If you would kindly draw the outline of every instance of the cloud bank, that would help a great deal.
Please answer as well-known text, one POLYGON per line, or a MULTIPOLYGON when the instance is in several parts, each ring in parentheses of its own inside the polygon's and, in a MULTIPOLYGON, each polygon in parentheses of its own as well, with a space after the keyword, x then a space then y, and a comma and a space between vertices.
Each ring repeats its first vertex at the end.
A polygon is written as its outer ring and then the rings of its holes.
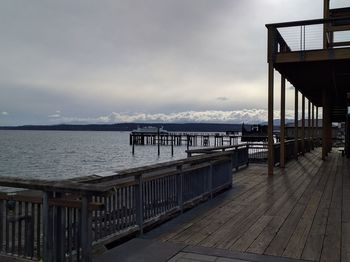
MULTIPOLYGON (((141 113, 118 113, 114 112, 108 115, 94 118, 64 117, 66 116, 51 117, 50 122, 57 124, 64 123, 68 124, 73 123, 79 123, 83 124, 92 123, 103 123, 107 124, 131 122, 141 122, 150 123, 154 122, 165 123, 189 123, 187 122, 196 123, 247 123, 254 124, 268 121, 267 120, 267 110, 261 109, 243 109, 245 110, 229 111, 189 111, 166 114, 162 113, 151 114, 141 113)), ((286 112, 286 118, 293 118, 293 112, 291 109, 286 112)), ((279 112, 277 110, 274 117, 279 118, 279 112)))

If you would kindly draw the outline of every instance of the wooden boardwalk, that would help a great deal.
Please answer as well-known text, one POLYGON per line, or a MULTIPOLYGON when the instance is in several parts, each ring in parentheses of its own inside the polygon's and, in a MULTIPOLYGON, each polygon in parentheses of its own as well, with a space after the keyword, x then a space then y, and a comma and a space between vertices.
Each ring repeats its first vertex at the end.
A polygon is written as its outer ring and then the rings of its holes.
POLYGON ((168 232, 158 236, 158 240, 195 246, 209 247, 242 252, 315 261, 350 261, 350 161, 336 152, 331 153, 325 162, 321 161, 320 150, 315 150, 296 160, 289 162, 284 171, 276 167, 275 177, 266 177, 267 169, 265 165, 257 166, 252 166, 238 173, 234 180, 235 193, 216 207, 204 211, 198 216, 189 221, 181 223, 168 232))

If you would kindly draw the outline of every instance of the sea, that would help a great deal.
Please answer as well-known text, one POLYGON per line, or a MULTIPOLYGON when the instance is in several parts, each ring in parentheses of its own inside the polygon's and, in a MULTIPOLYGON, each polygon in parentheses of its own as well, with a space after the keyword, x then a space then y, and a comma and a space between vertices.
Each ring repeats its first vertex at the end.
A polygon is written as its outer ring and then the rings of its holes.
POLYGON ((58 180, 104 173, 110 171, 116 171, 168 161, 186 158, 186 146, 174 146, 174 156, 171 155, 171 146, 160 146, 160 157, 157 152, 157 146, 151 145, 143 146, 141 145, 135 146, 135 155, 132 154, 132 146, 129 145, 129 132, 77 131, 22 131, 0 130, 0 176, 6 176, 33 179, 41 179, 58 180))

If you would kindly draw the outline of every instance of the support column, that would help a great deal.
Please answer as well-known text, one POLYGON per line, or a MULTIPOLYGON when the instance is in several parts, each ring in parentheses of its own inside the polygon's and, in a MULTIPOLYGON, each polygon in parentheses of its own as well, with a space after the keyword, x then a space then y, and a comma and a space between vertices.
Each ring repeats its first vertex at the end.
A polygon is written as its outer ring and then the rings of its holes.
POLYGON ((346 115, 345 132, 345 154, 348 159, 350 156, 350 109, 349 111, 350 105, 350 92, 348 93, 347 94, 347 106, 346 115))
POLYGON ((310 152, 311 148, 311 103, 309 98, 308 101, 308 126, 307 130, 308 144, 308 152, 310 152))
POLYGON ((316 107, 316 119, 315 126, 316 130, 315 130, 318 143, 320 138, 319 129, 319 123, 318 125, 319 120, 318 117, 319 107, 316 107))
POLYGON ((274 163, 274 154, 273 156, 274 150, 273 129, 273 114, 274 94, 274 68, 273 63, 270 62, 269 65, 268 87, 268 175, 273 175, 274 163))
POLYGON ((302 94, 302 120, 301 137, 301 149, 303 156, 305 153, 305 96, 306 95, 302 94))
POLYGON ((311 135, 312 139, 312 149, 314 149, 314 145, 315 133, 315 120, 314 116, 316 115, 314 115, 315 107, 313 103, 312 106, 312 121, 311 119, 312 123, 312 131, 311 135))
POLYGON ((280 125, 280 167, 283 168, 285 167, 285 81, 286 83, 285 77, 281 76, 281 102, 280 125))
POLYGON ((331 105, 329 100, 327 103, 327 155, 332 149, 332 127, 331 110, 331 105))
POLYGON ((327 108, 326 110, 327 106, 326 107, 327 99, 326 92, 327 91, 323 90, 323 97, 322 101, 323 106, 322 113, 322 160, 325 160, 327 155, 327 133, 326 129, 327 123, 327 112, 326 114, 327 108))
POLYGON ((298 159, 298 91, 295 87, 295 111, 294 128, 294 143, 295 141, 294 148, 294 155, 295 159, 298 159))

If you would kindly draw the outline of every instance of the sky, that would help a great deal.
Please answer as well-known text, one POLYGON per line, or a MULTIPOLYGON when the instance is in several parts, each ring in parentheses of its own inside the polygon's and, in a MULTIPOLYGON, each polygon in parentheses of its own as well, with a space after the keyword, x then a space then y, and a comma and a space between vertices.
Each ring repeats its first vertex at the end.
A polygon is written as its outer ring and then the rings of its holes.
MULTIPOLYGON (((195 122, 256 123, 267 119, 267 100, 266 23, 318 18, 322 17, 323 0, 168 0, 59 0, 10 0, 0 0, 0 125, 79 123, 158 122, 195 122)), ((287 87, 287 117, 293 115, 293 89, 287 87)), ((278 117, 278 98, 274 117, 278 117)), ((276 84, 280 77, 276 74, 276 84)), ((280 95, 277 89, 274 95, 280 95)))

